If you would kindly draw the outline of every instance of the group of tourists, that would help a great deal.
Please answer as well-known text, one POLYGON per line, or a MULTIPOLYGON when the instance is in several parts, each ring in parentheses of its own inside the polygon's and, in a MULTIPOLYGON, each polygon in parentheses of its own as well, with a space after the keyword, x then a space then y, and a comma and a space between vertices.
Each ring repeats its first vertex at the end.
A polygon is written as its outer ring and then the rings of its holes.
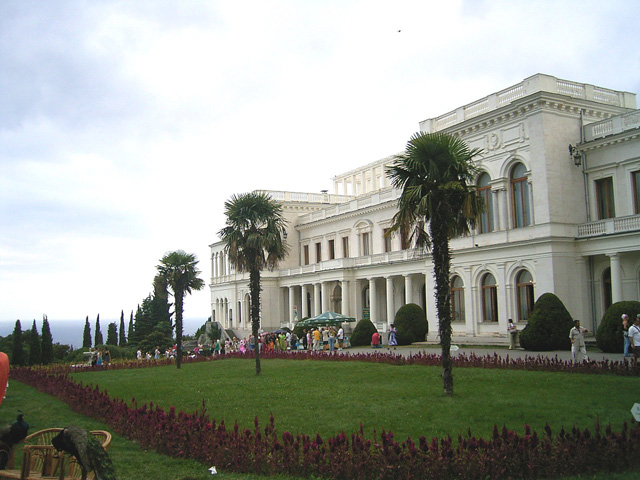
POLYGON ((111 359, 111 354, 109 349, 95 348, 97 349, 90 348, 91 356, 91 366, 105 366, 109 364, 111 359))

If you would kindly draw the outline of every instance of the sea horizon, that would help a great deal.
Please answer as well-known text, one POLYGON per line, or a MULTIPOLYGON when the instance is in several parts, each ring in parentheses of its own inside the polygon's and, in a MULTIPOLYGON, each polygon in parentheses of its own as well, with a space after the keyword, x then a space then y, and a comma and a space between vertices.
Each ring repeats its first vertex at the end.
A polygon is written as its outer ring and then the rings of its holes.
MULTIPOLYGON (((53 319, 48 316, 48 321, 52 335, 53 343, 59 343, 73 346, 74 350, 82 347, 84 330, 86 318, 73 320, 65 319, 53 319)), ((208 319, 204 318, 183 318, 183 329, 184 335, 193 335, 197 329, 203 325, 208 319)), ((5 337, 14 331, 16 320, 0 320, 0 337, 5 337)), ((120 318, 114 319, 101 318, 100 319, 100 328, 105 342, 107 335, 107 330, 109 323, 115 322, 119 329, 120 318)), ((33 320, 24 320, 20 319, 21 327, 23 332, 32 328, 33 320)), ((91 329, 92 340, 95 335, 95 328, 96 318, 90 319, 89 322, 91 329)), ((42 335, 42 319, 36 319, 36 326, 39 334, 42 335)), ((128 329, 129 318, 125 318, 125 329, 128 329)))

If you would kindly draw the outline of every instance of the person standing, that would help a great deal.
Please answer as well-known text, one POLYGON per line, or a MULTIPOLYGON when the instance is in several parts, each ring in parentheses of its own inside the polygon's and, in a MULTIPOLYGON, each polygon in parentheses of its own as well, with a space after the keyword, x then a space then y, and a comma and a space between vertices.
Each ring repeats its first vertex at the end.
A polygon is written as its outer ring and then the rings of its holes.
POLYGON ((340 352, 343 348, 344 342, 344 330, 342 327, 342 325, 340 325, 340 327, 337 333, 338 345, 338 349, 340 352))
POLYGON ((335 349, 336 332, 335 331, 333 327, 331 327, 328 332, 329 340, 329 351, 333 352, 335 349))
POLYGON ((518 332, 516 327, 512 319, 508 319, 508 323, 507 328, 508 333, 510 342, 509 350, 517 349, 516 348, 516 341, 518 332))
POLYGON ((629 356, 629 349, 630 345, 629 334, 629 327, 630 329, 628 316, 625 312, 625 314, 622 314, 623 333, 624 347, 624 356, 625 358, 629 356))
POLYGON ((317 351, 320 350, 321 346, 322 335, 318 328, 316 328, 313 332, 313 350, 317 351))
POLYGON ((584 338, 584 334, 588 331, 580 326, 580 320, 574 320, 574 326, 571 330, 569 336, 572 345, 571 347, 573 362, 575 363, 576 359, 576 355, 579 351, 582 356, 584 361, 589 361, 587 353, 584 338))
POLYGON ((630 345, 632 349, 634 360, 637 362, 640 355, 640 314, 638 314, 633 325, 629 329, 629 337, 630 345))
POLYGON ((397 340, 396 336, 397 334, 397 330, 394 324, 391 324, 390 327, 388 343, 388 350, 390 347, 394 347, 394 350, 397 345, 397 340))

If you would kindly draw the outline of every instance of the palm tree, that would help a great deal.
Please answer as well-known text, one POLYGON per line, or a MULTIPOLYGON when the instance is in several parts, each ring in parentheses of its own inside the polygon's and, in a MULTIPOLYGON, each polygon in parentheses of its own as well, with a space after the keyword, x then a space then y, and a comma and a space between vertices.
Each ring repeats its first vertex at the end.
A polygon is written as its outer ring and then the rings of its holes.
POLYGON ((442 133, 426 133, 418 132, 411 137, 403 154, 396 156, 394 163, 386 170, 393 186, 402 190, 398 203, 398 211, 394 217, 391 232, 400 231, 404 249, 412 245, 419 249, 432 251, 434 270, 436 305, 442 351, 443 381, 445 395, 453 395, 453 381, 450 351, 451 337, 450 264, 451 256, 449 244, 450 238, 468 233, 475 223, 483 208, 482 199, 477 195, 473 182, 478 172, 471 159, 481 151, 476 149, 471 150, 460 138, 442 133))
POLYGON ((260 309, 261 271, 266 267, 272 270, 288 254, 288 248, 283 238, 287 222, 283 217, 282 206, 265 193, 253 192, 247 194, 235 195, 225 203, 226 226, 218 233, 225 245, 225 251, 229 254, 230 263, 240 272, 249 272, 250 304, 250 312, 256 356, 256 375, 261 373, 258 339, 260 324, 260 309))
POLYGON ((196 268, 198 261, 194 254, 189 254, 181 250, 177 250, 164 255, 160 261, 160 265, 156 266, 158 271, 166 280, 173 292, 175 301, 176 329, 176 343, 177 347, 176 356, 176 365, 178 369, 181 367, 182 353, 183 313, 183 302, 185 294, 191 294, 191 290, 201 290, 204 286, 204 281, 198 277, 200 271, 196 268))

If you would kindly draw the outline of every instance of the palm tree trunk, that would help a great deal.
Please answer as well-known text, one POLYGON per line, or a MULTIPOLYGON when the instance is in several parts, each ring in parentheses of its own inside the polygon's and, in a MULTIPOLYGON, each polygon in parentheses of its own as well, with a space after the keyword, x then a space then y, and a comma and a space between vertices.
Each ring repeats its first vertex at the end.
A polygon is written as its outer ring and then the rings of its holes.
POLYGON ((261 288, 260 283, 260 270, 257 268, 251 268, 249 285, 250 289, 251 307, 252 334, 254 338, 256 365, 256 375, 260 375, 261 371, 259 338, 260 318, 260 292, 261 288))
POLYGON ((447 223, 434 216, 430 223, 430 231, 432 242, 432 249, 436 297, 436 307, 439 324, 439 331, 442 353, 443 381, 444 395, 453 396, 453 384, 452 365, 450 352, 451 340, 451 311, 449 278, 450 274, 450 253, 447 223))
POLYGON ((182 346, 183 324, 183 302, 184 292, 174 292, 175 300, 175 306, 176 322, 175 326, 176 332, 176 365, 179 370, 181 368, 182 356, 182 346))

